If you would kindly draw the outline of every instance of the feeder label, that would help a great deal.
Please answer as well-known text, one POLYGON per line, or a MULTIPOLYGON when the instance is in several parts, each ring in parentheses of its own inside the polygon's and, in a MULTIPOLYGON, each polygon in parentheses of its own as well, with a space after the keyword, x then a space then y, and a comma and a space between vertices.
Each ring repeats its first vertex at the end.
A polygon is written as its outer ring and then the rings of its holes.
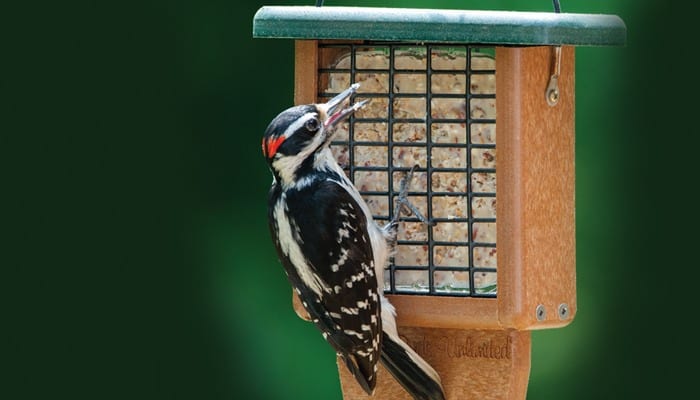
POLYGON ((469 358, 492 359, 496 360, 505 359, 512 360, 512 339, 509 337, 500 338, 486 337, 476 334, 474 335, 464 334, 455 336, 438 336, 430 338, 423 336, 407 338, 403 337, 404 340, 421 355, 437 354, 451 358, 469 358))

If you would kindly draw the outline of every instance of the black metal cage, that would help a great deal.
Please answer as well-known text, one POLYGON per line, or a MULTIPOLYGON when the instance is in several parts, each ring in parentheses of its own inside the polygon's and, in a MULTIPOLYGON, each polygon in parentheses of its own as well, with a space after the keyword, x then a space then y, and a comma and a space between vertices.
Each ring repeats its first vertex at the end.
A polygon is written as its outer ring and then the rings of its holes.
POLYGON ((420 294, 475 297, 495 297, 497 292, 496 275, 496 161, 495 48, 476 45, 413 44, 377 42, 333 42, 319 44, 319 100, 328 99, 357 81, 361 84, 354 101, 372 98, 371 102, 338 131, 332 147, 334 154, 367 202, 379 223, 392 219, 400 179, 413 167, 417 165, 409 189, 409 199, 434 226, 425 225, 414 216, 402 216, 396 253, 385 276, 385 292, 395 294, 420 294))

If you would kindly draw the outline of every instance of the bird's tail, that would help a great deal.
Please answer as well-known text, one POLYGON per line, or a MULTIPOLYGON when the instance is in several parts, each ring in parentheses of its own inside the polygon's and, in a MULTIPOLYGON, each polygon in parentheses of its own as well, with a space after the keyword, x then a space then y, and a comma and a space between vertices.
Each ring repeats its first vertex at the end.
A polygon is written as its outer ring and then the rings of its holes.
POLYGON ((382 295, 382 315, 383 331, 381 360, 384 366, 415 400, 444 400, 445 398, 440 378, 436 371, 406 343, 398 335, 395 322, 395 314, 393 306, 382 295))
POLYGON ((354 357, 353 355, 340 356, 345 362, 348 369, 355 378, 358 383, 367 394, 371 396, 373 395, 376 383, 376 364, 372 365, 363 359, 354 357))

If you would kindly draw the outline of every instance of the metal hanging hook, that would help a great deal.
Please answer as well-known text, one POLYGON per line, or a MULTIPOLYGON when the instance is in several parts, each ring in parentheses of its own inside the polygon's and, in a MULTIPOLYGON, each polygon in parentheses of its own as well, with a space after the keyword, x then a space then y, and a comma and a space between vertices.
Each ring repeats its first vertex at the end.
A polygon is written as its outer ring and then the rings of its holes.
POLYGON ((553 63, 550 77, 545 94, 546 99, 548 106, 555 106, 558 102, 560 95, 558 81, 560 75, 561 61, 561 46, 555 46, 554 49, 553 63))
MULTIPOLYGON (((549 106, 554 106, 558 103, 560 96, 558 81, 560 75, 561 63, 561 46, 555 46, 554 49, 553 63, 549 80, 545 93, 545 98, 549 106)), ((553 4, 555 13, 560 13, 561 9, 559 0, 553 0, 553 4)))

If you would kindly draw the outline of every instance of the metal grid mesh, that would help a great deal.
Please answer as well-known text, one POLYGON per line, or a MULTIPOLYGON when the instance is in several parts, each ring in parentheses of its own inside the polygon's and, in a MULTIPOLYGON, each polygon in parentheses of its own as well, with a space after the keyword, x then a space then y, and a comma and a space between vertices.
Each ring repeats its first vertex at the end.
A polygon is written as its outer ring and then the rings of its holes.
POLYGON ((372 97, 371 102, 338 130, 332 148, 336 157, 360 191, 380 223, 392 217, 394 200, 402 177, 414 165, 418 166, 409 187, 409 199, 435 225, 429 228, 413 216, 404 216, 400 225, 397 251, 385 276, 386 293, 486 297, 496 297, 496 274, 495 155, 495 65, 493 48, 468 45, 421 45, 372 43, 368 44, 319 44, 319 99, 329 98, 356 82, 362 83, 354 101, 372 97))

